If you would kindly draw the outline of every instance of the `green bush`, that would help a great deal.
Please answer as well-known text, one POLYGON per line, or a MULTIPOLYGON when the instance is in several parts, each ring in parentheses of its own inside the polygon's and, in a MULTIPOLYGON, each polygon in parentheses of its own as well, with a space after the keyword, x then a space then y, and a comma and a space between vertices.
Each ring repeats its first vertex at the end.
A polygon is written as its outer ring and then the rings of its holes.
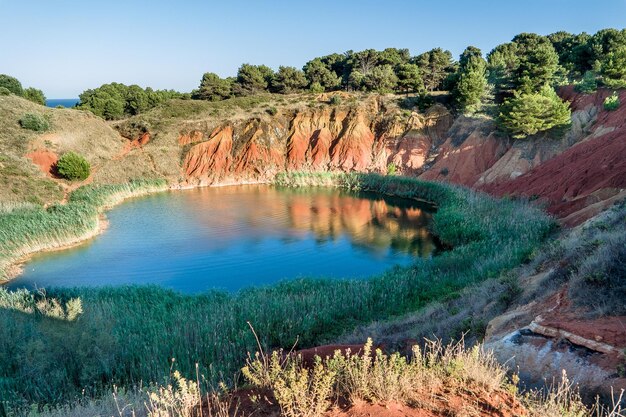
POLYGON ((330 99, 330 104, 333 105, 340 105, 342 102, 342 100, 340 96, 338 95, 333 95, 330 99))
POLYGON ((0 87, 0 96, 6 96, 11 94, 11 92, 8 88, 4 87, 0 87))
POLYGON ((277 107, 270 107, 266 109, 266 113, 267 113, 272 116, 276 115, 278 111, 276 108, 277 107))
POLYGON ((57 172, 63 177, 70 180, 84 180, 90 175, 90 165, 84 157, 76 153, 70 151, 61 156, 57 163, 57 172))
POLYGON ((12 93, 19 96, 23 96, 23 89, 22 85, 19 80, 15 78, 5 74, 0 74, 0 87, 3 87, 7 89, 12 93))
POLYGON ((591 94, 597 90, 597 83, 596 74, 591 71, 587 71, 584 75, 580 83, 576 84, 575 89, 578 92, 585 94, 591 94))
POLYGON ((620 100, 619 97, 615 91, 611 96, 606 97, 604 101, 604 109, 608 111, 613 111, 619 108, 620 104, 620 100))
POLYGON ((41 90, 31 87, 24 90, 23 97, 33 102, 41 105, 45 105, 46 98, 42 90, 41 90))
POLYGON ((48 120, 43 116, 39 114, 31 113, 27 113, 19 120, 20 126, 23 128, 39 132, 47 131, 50 127, 48 120))

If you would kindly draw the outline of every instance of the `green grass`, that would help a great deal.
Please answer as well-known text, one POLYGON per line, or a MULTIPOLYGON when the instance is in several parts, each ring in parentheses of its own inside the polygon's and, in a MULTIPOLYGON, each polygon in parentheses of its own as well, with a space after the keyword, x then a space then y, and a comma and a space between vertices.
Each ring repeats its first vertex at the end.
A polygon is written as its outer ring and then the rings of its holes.
MULTIPOLYGON (((405 178, 350 174, 300 174, 278 176, 277 185, 331 185, 432 201, 439 207, 432 223, 439 238, 455 248, 429 260, 416 259, 412 266, 394 268, 384 274, 362 280, 298 279, 266 287, 245 289, 235 294, 212 292, 192 297, 157 287, 132 287, 53 289, 47 292, 62 304, 74 298, 81 298, 84 313, 72 323, 6 309, 0 315, 0 395, 14 399, 13 406, 32 403, 57 403, 74 400, 82 395, 97 395, 115 384, 121 386, 164 381, 172 365, 187 377, 194 376, 197 362, 207 383, 231 378, 240 366, 247 353, 255 350, 256 343, 246 323, 251 321, 266 347, 291 347, 298 337, 300 348, 330 340, 355 325, 390 317, 419 309, 431 302, 454 296, 464 287, 494 276, 528 259, 554 226, 554 222, 539 210, 520 202, 499 200, 460 187, 405 178)), ((109 193, 101 189, 74 192, 69 207, 95 207, 106 203, 109 193)), ((72 219, 72 213, 62 218, 72 219)))
POLYGON ((46 207, 34 205, 16 205, 13 209, 0 211, 0 280, 6 276, 9 265, 17 259, 34 252, 41 250, 64 246, 77 241, 97 231, 99 227, 99 213, 107 206, 115 204, 125 198, 151 191, 165 189, 166 185, 164 181, 156 180, 152 181, 136 181, 125 184, 81 187, 70 194, 68 204, 57 204, 46 207))

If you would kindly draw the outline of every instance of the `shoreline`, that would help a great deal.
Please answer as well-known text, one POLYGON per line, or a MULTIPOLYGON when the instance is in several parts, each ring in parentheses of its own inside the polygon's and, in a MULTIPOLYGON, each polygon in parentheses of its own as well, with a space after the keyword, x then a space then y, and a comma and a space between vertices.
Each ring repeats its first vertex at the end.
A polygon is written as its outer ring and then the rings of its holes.
POLYGON ((63 242, 52 242, 42 243, 33 250, 28 250, 12 259, 10 254, 6 264, 0 272, 0 286, 6 285, 17 278, 23 272, 25 264, 35 255, 39 253, 60 251, 81 245, 103 233, 108 228, 109 223, 105 213, 120 204, 132 198, 141 197, 155 193, 173 190, 170 186, 161 189, 143 190, 134 194, 124 197, 98 208, 98 213, 95 227, 78 236, 73 237, 63 242))
POLYGON ((35 255, 39 253, 52 252, 66 250, 83 244, 105 232, 109 225, 109 223, 105 213, 120 204, 132 198, 141 197, 160 192, 189 190, 198 188, 213 187, 220 187, 244 185, 255 185, 272 184, 272 181, 264 180, 247 180, 245 181, 227 181, 210 184, 182 185, 170 184, 162 189, 146 190, 136 194, 128 196, 99 208, 99 212, 95 228, 81 235, 62 243, 43 243, 36 249, 20 255, 14 259, 9 259, 0 278, 0 286, 6 285, 17 278, 23 273, 25 264, 35 255))

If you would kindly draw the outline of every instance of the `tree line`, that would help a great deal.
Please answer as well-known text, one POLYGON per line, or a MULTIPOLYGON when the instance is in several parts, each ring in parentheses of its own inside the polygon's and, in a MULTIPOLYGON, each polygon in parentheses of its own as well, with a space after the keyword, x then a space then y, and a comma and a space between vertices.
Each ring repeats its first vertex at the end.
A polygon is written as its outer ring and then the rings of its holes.
POLYGON ((42 90, 31 87, 27 88, 24 88, 19 80, 14 77, 4 74, 0 74, 0 95, 4 95, 13 94, 27 99, 38 104, 45 105, 46 98, 42 90))
MULTIPOLYGON (((199 87, 190 93, 181 93, 171 90, 155 90, 134 85, 111 83, 81 93, 78 107, 90 111, 106 119, 117 119, 141 113, 171 98, 178 98, 214 101, 263 93, 287 94, 303 92, 362 91, 367 92, 417 94, 425 96, 434 91, 441 90, 450 92, 455 109, 461 112, 476 112, 490 105, 500 126, 513 137, 523 137, 569 123, 570 113, 569 106, 556 95, 555 88, 566 84, 575 84, 578 91, 585 93, 593 92, 600 84, 614 89, 626 87, 626 29, 603 29, 592 35, 586 33, 574 34, 562 31, 545 36, 532 33, 523 33, 516 36, 509 42, 498 45, 485 55, 479 48, 468 46, 456 61, 450 51, 435 48, 415 56, 407 49, 389 48, 379 51, 372 49, 356 52, 335 53, 310 60, 300 69, 290 66, 280 66, 277 71, 265 65, 242 64, 235 77, 223 78, 214 73, 207 72, 202 77, 199 87)), ((36 90, 26 93, 15 79, 10 80, 0 78, 0 88, 5 87, 20 95, 37 96, 36 90)))

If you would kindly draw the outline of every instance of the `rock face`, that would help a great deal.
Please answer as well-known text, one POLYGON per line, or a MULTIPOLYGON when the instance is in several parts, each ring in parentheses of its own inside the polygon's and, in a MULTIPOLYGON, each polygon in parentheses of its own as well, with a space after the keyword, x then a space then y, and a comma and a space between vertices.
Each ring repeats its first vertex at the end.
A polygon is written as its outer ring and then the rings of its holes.
POLYGON ((546 300, 527 304, 494 319, 488 324, 485 347, 494 351, 498 359, 513 369, 519 368, 521 378, 529 385, 539 387, 552 380, 559 381, 564 371, 572 382, 583 387, 592 400, 595 393, 610 396, 610 387, 616 390, 626 389, 626 378, 615 371, 626 362, 624 351, 626 347, 626 317, 612 316, 585 319, 581 313, 568 302, 565 288, 546 300))
POLYGON ((391 113, 380 107, 375 100, 358 107, 349 109, 325 107, 280 114, 268 120, 258 118, 235 122, 228 122, 216 127, 210 132, 204 132, 201 126, 179 133, 178 142, 184 153, 182 169, 185 180, 188 184, 210 184, 223 181, 261 181, 270 179, 279 172, 291 170, 362 172, 385 172, 389 163, 394 163, 399 171, 410 175, 422 171, 432 143, 449 128, 452 118, 451 114, 441 106, 434 107, 425 116, 415 113, 402 117, 397 113, 391 113))

